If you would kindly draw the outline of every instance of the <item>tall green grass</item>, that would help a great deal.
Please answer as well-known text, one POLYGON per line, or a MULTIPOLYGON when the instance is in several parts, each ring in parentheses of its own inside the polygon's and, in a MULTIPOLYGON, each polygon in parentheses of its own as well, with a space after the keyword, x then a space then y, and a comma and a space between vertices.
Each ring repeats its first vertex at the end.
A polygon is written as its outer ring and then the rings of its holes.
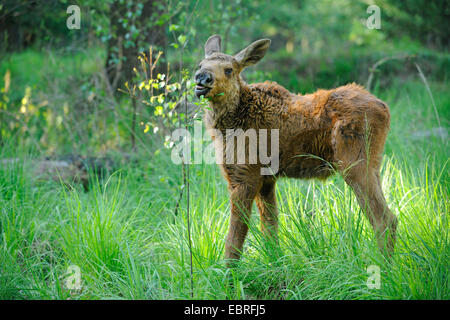
MULTIPOLYGON (((391 209, 399 218, 398 239, 395 253, 391 261, 386 261, 378 251, 372 232, 352 193, 339 176, 325 183, 280 180, 277 196, 280 212, 280 243, 278 247, 265 241, 261 236, 257 214, 253 215, 242 261, 236 269, 227 269, 222 262, 229 207, 225 185, 215 166, 192 166, 190 211, 194 269, 194 297, 200 299, 251 298, 274 299, 449 299, 448 180, 444 180, 444 172, 448 170, 448 163, 440 164, 427 159, 423 174, 390 156, 386 156, 383 165, 383 186, 391 209), (366 270, 371 264, 381 268, 381 289, 369 289, 366 284, 369 275, 366 270)), ((131 166, 113 175, 106 181, 95 182, 91 190, 85 194, 77 185, 74 190, 52 182, 36 183, 21 163, 0 169, 0 188, 1 263, 0 298, 98 299, 109 298, 142 299, 190 299, 190 283, 186 212, 183 203, 177 217, 173 215, 176 192, 169 194, 160 191, 169 188, 167 180, 159 178, 163 167, 166 175, 177 176, 179 168, 167 165, 168 157, 163 153, 138 169, 131 166), (82 277, 82 289, 79 293, 65 288, 66 272, 70 265, 79 266, 82 277), (142 173, 149 178, 138 178, 142 173)))

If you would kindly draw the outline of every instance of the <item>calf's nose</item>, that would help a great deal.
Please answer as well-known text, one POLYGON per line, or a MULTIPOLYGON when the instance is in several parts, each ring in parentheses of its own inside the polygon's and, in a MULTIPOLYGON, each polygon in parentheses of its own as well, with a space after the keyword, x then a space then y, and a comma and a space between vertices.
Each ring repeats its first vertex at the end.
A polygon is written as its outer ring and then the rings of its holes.
POLYGON ((205 86, 209 86, 213 83, 213 79, 212 75, 209 72, 199 71, 195 74, 195 78, 194 78, 196 83, 205 86))

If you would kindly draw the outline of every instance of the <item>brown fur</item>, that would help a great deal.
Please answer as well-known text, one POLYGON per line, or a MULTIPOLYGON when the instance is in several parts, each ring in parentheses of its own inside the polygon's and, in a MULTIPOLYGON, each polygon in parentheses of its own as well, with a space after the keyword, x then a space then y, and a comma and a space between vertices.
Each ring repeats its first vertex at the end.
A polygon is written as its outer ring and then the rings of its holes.
MULTIPOLYGON (((397 219, 390 211, 381 190, 379 171, 385 140, 389 130, 390 120, 389 108, 385 103, 372 95, 359 85, 351 84, 330 90, 319 90, 312 94, 302 95, 293 94, 275 82, 267 82, 248 85, 241 79, 240 74, 244 67, 255 63, 263 57, 270 41, 266 40, 259 40, 233 57, 219 52, 220 48, 220 39, 213 35, 205 46, 206 57, 201 63, 199 72, 210 72, 215 79, 212 88, 208 93, 211 110, 207 110, 205 117, 206 128, 220 130, 224 136, 227 129, 279 129, 279 172, 275 175, 263 177, 260 173, 261 164, 222 164, 221 168, 224 176, 228 181, 231 201, 231 214, 229 231, 226 243, 226 259, 239 259, 248 229, 247 221, 251 213, 252 202, 255 200, 259 210, 264 234, 276 238, 278 224, 275 191, 275 184, 278 177, 307 178, 325 179, 336 170, 342 173, 345 180, 354 191, 361 207, 366 214, 375 231, 380 249, 390 254, 394 247, 397 219), (224 73, 225 68, 233 68, 231 76, 224 73)), ((225 144, 216 143, 216 151, 223 151, 225 157, 226 149, 225 144)))

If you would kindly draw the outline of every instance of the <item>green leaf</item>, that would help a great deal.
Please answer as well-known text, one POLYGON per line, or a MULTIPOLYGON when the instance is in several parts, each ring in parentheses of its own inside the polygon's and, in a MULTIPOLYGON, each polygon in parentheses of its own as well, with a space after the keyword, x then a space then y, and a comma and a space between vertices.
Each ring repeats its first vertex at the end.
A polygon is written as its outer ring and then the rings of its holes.
POLYGON ((154 114, 157 116, 159 116, 163 114, 163 107, 161 106, 157 106, 155 109, 154 114))
POLYGON ((184 35, 179 35, 177 39, 180 44, 183 45, 186 41, 186 36, 184 35))

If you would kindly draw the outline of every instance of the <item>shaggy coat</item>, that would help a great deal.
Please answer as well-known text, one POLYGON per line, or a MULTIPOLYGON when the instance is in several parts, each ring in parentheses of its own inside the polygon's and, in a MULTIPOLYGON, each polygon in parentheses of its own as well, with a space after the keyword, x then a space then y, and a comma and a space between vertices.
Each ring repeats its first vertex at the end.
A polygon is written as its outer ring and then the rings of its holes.
MULTIPOLYGON (((330 90, 319 90, 312 94, 303 95, 293 94, 274 81, 247 85, 239 75, 244 68, 257 62, 263 57, 269 46, 271 40, 258 40, 234 56, 227 55, 220 52, 220 36, 211 36, 205 44, 205 58, 201 63, 195 77, 197 83, 196 94, 210 99, 210 108, 205 115, 205 124, 214 139, 219 131, 225 140, 215 139, 216 152, 224 157, 220 168, 229 185, 231 204, 230 226, 226 244, 226 259, 239 259, 248 230, 247 222, 251 212, 252 202, 256 201, 265 235, 276 239, 278 224, 275 191, 276 178, 285 177, 306 179, 313 178, 325 179, 338 170, 355 193, 359 203, 374 229, 380 249, 388 254, 393 252, 397 220, 388 207, 381 189, 379 173, 382 154, 390 123, 389 107, 383 102, 358 85, 350 84, 330 90), (272 175, 261 175, 262 163, 226 163, 225 158, 227 153, 237 151, 226 146, 227 129, 256 129, 279 129, 279 169, 272 175)), ((245 149, 247 160, 251 148, 247 143, 245 149)), ((270 133, 267 139, 270 145, 270 133)))

